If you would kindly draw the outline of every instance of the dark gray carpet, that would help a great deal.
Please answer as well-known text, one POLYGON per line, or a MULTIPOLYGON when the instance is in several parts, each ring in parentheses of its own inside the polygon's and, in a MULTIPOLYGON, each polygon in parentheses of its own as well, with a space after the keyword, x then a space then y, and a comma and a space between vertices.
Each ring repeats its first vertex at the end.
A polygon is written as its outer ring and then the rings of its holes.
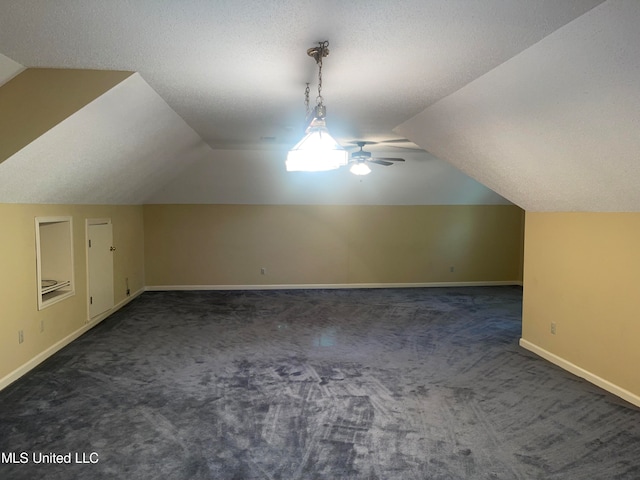
POLYGON ((640 410, 519 348, 522 292, 518 287, 486 287, 482 288, 146 293, 8 388, 0 393, 0 479, 29 479, 337 479, 640 479, 640 410), (71 452, 71 464, 33 464, 51 453, 63 455, 71 452), (7 464, 12 454, 28 463, 7 464))

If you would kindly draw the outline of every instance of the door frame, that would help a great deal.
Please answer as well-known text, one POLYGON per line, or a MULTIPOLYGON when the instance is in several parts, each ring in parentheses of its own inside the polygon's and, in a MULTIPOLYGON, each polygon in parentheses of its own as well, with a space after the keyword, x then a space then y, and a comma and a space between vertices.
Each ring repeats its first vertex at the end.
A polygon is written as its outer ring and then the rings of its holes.
MULTIPOLYGON (((86 323, 90 323, 92 321, 91 314, 90 291, 89 253, 89 227, 93 225, 101 225, 108 224, 113 225, 111 218, 103 218, 85 218, 85 249, 86 281, 86 323)), ((98 314, 93 320, 97 322, 103 319, 103 314, 98 314)), ((106 318, 105 314, 104 318, 106 318)))

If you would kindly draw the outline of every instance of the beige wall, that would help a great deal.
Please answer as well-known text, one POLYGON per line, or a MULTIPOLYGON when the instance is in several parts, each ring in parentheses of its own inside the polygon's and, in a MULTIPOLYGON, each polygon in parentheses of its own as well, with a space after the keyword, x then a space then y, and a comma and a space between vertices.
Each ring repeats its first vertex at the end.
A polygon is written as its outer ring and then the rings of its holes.
POLYGON ((133 72, 111 71, 33 68, 24 71, 0 87, 0 163, 102 94, 127 78, 133 72))
POLYGON ((243 205, 144 205, 145 242, 145 269, 147 286, 196 285, 326 284, 521 281, 523 211, 515 206, 268 206, 243 205), (261 266, 267 269, 267 275, 260 275, 261 266))
POLYGON ((143 213, 141 206, 97 206, 0 204, 0 263, 2 274, 0 278, 0 380, 27 363, 66 337, 86 326, 88 318, 85 235, 85 218, 112 218, 114 244, 117 249, 114 255, 114 283, 116 304, 126 300, 125 278, 129 278, 130 290, 134 293, 144 288, 143 213), (39 216, 62 216, 71 215, 73 219, 73 228, 75 283, 75 295, 40 311, 37 310, 37 298, 34 217, 39 216), (18 330, 24 330, 24 343, 18 344, 18 330), (40 332, 41 319, 44 321, 44 332, 40 332))
POLYGON ((640 213, 526 213, 523 315, 523 339, 540 348, 618 387, 640 397, 640 344, 640 213), (556 335, 550 333, 550 322, 556 322, 556 335))

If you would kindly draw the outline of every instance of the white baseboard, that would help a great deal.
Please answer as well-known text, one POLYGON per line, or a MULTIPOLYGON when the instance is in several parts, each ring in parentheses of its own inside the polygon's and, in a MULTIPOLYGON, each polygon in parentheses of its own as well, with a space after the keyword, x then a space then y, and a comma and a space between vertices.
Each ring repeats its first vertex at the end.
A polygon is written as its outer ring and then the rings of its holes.
POLYGON ((640 407, 640 396, 639 396, 600 377, 530 342, 521 338, 519 342, 520 346, 536 354, 552 363, 577 376, 582 378, 599 387, 619 397, 636 406, 640 407))
POLYGON ((441 282, 419 283, 360 283, 338 284, 273 284, 251 285, 158 285, 145 287, 145 291, 167 291, 190 290, 266 290, 299 289, 351 289, 374 288, 414 288, 437 287, 458 287, 481 286, 502 286, 517 285, 522 286, 522 281, 479 281, 475 282, 441 282))
POLYGON ((119 303, 106 312, 94 318, 80 328, 54 344, 31 359, 4 377, 0 379, 0 391, 27 373, 48 358, 75 340, 109 316, 124 306, 143 293, 145 289, 141 289, 136 292, 119 303))
POLYGON ((94 326, 102 321, 129 303, 146 291, 144 287, 124 299, 113 307, 107 311, 89 320, 88 323, 92 326, 94 326))

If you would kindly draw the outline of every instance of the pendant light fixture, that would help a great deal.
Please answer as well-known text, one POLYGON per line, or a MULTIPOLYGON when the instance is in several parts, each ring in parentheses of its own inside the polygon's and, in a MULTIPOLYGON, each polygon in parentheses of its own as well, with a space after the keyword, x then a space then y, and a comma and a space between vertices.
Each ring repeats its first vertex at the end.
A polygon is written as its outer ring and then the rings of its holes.
POLYGON ((286 171, 323 171, 335 169, 348 164, 348 154, 330 134, 326 126, 326 108, 323 103, 322 90, 322 59, 329 54, 328 41, 319 42, 319 46, 308 49, 306 54, 315 59, 318 66, 318 94, 312 117, 309 107, 309 83, 305 91, 305 102, 308 122, 305 135, 288 153, 286 163, 286 171))

